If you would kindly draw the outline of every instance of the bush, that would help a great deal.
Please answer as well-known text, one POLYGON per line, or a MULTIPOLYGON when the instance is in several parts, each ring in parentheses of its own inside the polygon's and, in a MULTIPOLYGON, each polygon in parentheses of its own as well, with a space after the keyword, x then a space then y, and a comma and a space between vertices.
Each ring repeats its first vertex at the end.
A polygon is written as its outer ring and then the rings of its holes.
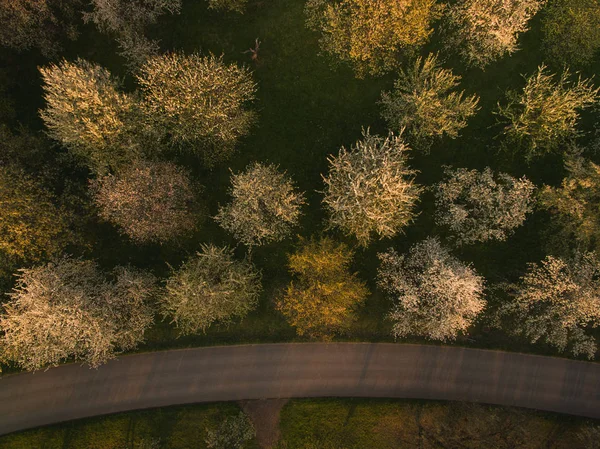
POLYGON ((383 92, 381 103, 383 107, 382 116, 386 121, 390 129, 400 133, 405 127, 409 133, 418 143, 446 135, 452 138, 458 137, 459 131, 467 125, 467 119, 475 114, 479 98, 475 95, 465 98, 464 91, 459 92, 454 91, 460 80, 460 76, 453 75, 451 70, 441 68, 435 55, 430 55, 424 60, 419 57, 413 66, 406 71, 400 70, 398 79, 394 85, 394 90, 390 92, 383 92))
POLYGON ((399 55, 404 51, 411 51, 427 42, 432 31, 431 22, 440 17, 441 9, 434 0, 308 0, 305 9, 307 24, 311 29, 321 32, 320 46, 324 52, 351 64, 359 77, 363 77, 367 74, 380 75, 397 68, 399 55))
POLYGON ((277 307, 301 336, 305 335, 311 338, 331 339, 334 334, 346 331, 356 318, 356 309, 363 304, 369 293, 364 283, 348 271, 353 255, 346 245, 337 243, 326 237, 319 240, 302 241, 301 246, 295 253, 289 256, 289 269, 296 278, 289 285, 283 297, 277 302, 277 307))
POLYGON ((223 10, 227 11, 236 12, 242 14, 244 13, 247 5, 248 0, 208 0, 208 9, 223 10))
POLYGON ((139 162, 116 175, 107 175, 91 183, 91 190, 101 217, 119 227, 121 231, 133 240, 140 243, 156 242, 163 244, 190 233, 196 229, 199 218, 199 207, 197 196, 200 186, 194 186, 187 172, 171 163, 165 162, 139 162))
POLYGON ((446 180, 438 184, 436 190, 436 223, 441 226, 446 226, 453 233, 453 240, 457 246, 492 240, 505 241, 514 229, 523 224, 527 214, 533 210, 533 193, 536 186, 524 177, 516 179, 503 172, 496 175, 488 168, 481 172, 460 168, 454 170, 446 169, 446 180))
POLYGON ((237 240, 250 247, 280 241, 286 238, 297 224, 301 213, 300 208, 305 202, 303 195, 297 192, 291 179, 284 173, 279 172, 277 166, 255 163, 247 167, 246 171, 232 176, 231 180, 232 186, 230 193, 233 198, 232 202, 226 206, 220 207, 219 212, 215 219, 224 229, 232 233, 237 240))
POLYGON ((569 82, 570 73, 566 68, 556 83, 553 74, 547 74, 545 65, 541 65, 536 73, 527 79, 526 85, 521 95, 511 92, 507 94, 509 101, 506 106, 498 106, 498 114, 509 123, 503 131, 513 143, 524 149, 526 158, 529 160, 536 156, 556 150, 565 144, 568 140, 576 135, 576 126, 579 119, 579 111, 596 103, 600 89, 594 88, 591 79, 580 79, 576 83, 569 82))
POLYGON ((154 278, 150 275, 130 268, 118 267, 113 271, 114 281, 109 282, 94 262, 64 258, 46 265, 20 270, 14 291, 9 294, 10 300, 4 306, 4 315, 0 316, 0 329, 3 333, 1 341, 5 358, 16 363, 24 369, 38 369, 70 360, 81 360, 95 367, 114 357, 117 350, 132 350, 143 338, 144 331, 153 322, 153 312, 146 301, 154 294, 154 278))
POLYGON ((253 425, 249 418, 244 412, 240 412, 237 416, 233 416, 225 419, 221 424, 216 431, 208 430, 205 441, 208 449, 243 449, 247 447, 247 443, 255 437, 255 430, 253 425))
POLYGON ((181 335, 193 334, 206 330, 213 322, 227 323, 236 318, 243 318, 257 306, 261 290, 260 275, 249 261, 234 261, 232 250, 204 244, 200 253, 186 262, 167 280, 166 293, 161 300, 164 317, 170 317, 179 329, 181 335))
POLYGON ((483 297, 484 279, 472 269, 455 258, 442 246, 437 238, 428 238, 412 247, 408 256, 401 256, 393 249, 378 255, 381 263, 378 273, 378 285, 393 298, 394 304, 389 316, 393 323, 393 335, 398 338, 414 335, 423 336, 430 339, 445 341, 455 339, 460 332, 465 332, 486 306, 483 297))
POLYGON ((143 94, 143 111, 148 127, 157 130, 161 130, 172 139, 173 143, 190 146, 202 155, 209 165, 229 157, 238 139, 248 133, 254 114, 245 108, 246 104, 254 98, 256 86, 248 69, 231 64, 225 64, 222 59, 212 56, 204 57, 194 54, 188 56, 178 53, 151 57, 140 69, 137 79, 143 94))
POLYGON ((412 221, 415 215, 414 208, 422 190, 414 182, 415 171, 409 168, 407 162, 407 153, 409 149, 403 142, 400 136, 395 136, 391 133, 387 138, 370 135, 368 128, 363 134, 363 140, 358 141, 349 152, 342 146, 337 157, 329 157, 330 168, 328 176, 323 178, 326 185, 323 201, 329 213, 329 224, 343 230, 345 234, 355 236, 361 246, 367 246, 374 233, 381 238, 394 236, 405 226, 412 221))

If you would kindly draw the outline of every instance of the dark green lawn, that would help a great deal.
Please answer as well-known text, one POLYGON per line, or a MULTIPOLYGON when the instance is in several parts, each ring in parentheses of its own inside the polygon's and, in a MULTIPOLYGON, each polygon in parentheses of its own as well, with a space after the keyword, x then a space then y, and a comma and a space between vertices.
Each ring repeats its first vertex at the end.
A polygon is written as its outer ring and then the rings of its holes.
MULTIPOLYGON (((309 199, 298 235, 309 236, 324 232, 324 214, 320 204, 321 176, 327 169, 327 155, 337 152, 341 145, 349 146, 361 136, 361 127, 371 127, 372 132, 387 133, 377 105, 381 90, 391 89, 394 76, 357 80, 349 67, 332 67, 327 58, 319 55, 318 35, 304 28, 303 0, 251 0, 248 12, 244 16, 208 11, 202 0, 185 0, 181 15, 163 17, 151 31, 165 50, 223 54, 226 61, 251 64, 250 56, 241 52, 253 46, 257 36, 261 41, 259 63, 252 66, 259 89, 254 107, 258 113, 258 121, 248 137, 240 143, 237 154, 227 163, 213 170, 204 169, 198 159, 181 155, 170 156, 189 168, 205 187, 205 198, 210 215, 216 214, 219 204, 228 201, 229 170, 239 171, 252 161, 266 161, 278 164, 292 176, 309 199)), ((521 74, 531 74, 542 61, 539 20, 534 20, 531 31, 521 37, 522 50, 491 65, 486 71, 467 69, 452 55, 440 54, 446 65, 462 76, 464 90, 481 96, 481 110, 457 140, 442 140, 434 145, 430 154, 413 153, 413 166, 419 170, 418 182, 429 187, 441 178, 444 164, 472 168, 490 167, 518 176, 526 175, 537 184, 560 182, 564 172, 560 159, 551 157, 527 166, 521 158, 499 151, 499 129, 492 111, 507 89, 520 89, 523 85, 521 74)), ((159 322, 148 332, 147 343, 140 350, 199 345, 294 340, 294 332, 273 308, 273 301, 289 280, 285 257, 294 247, 295 238, 282 243, 255 249, 251 259, 263 272, 264 292, 260 307, 241 323, 211 328, 207 334, 176 339, 177 333, 168 322, 159 322)), ((89 249, 83 255, 96 258, 107 267, 128 263, 149 269, 162 278, 169 274, 169 265, 176 267, 206 242, 235 245, 233 240, 208 217, 193 239, 165 247, 137 247, 119 235, 110 226, 93 223, 88 228, 89 249)), ((374 280, 378 263, 376 254, 392 245, 402 252, 428 235, 445 235, 434 223, 431 192, 422 197, 419 218, 398 238, 373 243, 367 250, 356 249, 355 269, 368 283, 373 295, 360 312, 360 319, 342 339, 377 341, 391 339, 385 315, 391 304, 376 290, 374 280)), ((492 284, 516 279, 523 273, 526 263, 542 258, 547 217, 536 212, 508 242, 478 245, 460 250, 457 255, 474 266, 492 284)), ((42 129, 36 110, 42 106, 40 80, 35 67, 47 61, 33 53, 19 56, 5 52, 1 58, 3 70, 15 84, 10 90, 16 113, 13 125, 20 122, 34 129, 42 129)), ((134 88, 133 78, 127 73, 113 41, 87 25, 77 42, 67 45, 65 56, 70 59, 79 56, 103 64, 122 77, 127 88, 134 88)), ((459 339, 459 344, 555 354, 544 346, 531 346, 488 327, 485 316, 468 337, 459 339)), ((423 53, 439 51, 435 34, 423 53)), ((68 173, 83 188, 86 175, 68 173)), ((354 246, 354 242, 332 231, 333 236, 354 246)), ((600 73, 600 60, 586 74, 600 73)), ((592 120, 584 122, 583 130, 592 128, 592 120)), ((237 247, 237 255, 243 257, 245 248, 237 247)))

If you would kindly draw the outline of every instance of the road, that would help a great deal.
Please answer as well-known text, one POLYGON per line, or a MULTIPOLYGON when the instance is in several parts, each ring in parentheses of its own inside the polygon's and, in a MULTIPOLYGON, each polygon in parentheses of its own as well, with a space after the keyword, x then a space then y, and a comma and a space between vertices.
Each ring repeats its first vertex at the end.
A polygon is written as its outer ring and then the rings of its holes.
POLYGON ((269 398, 314 397, 371 397, 414 398, 469 401, 523 407, 600 418, 600 364, 523 354, 442 346, 356 343, 307 343, 303 344, 274 344, 210 347, 129 355, 112 361, 96 370, 73 364, 34 373, 10 375, 0 379, 0 434, 73 419, 137 409, 189 403, 269 398))

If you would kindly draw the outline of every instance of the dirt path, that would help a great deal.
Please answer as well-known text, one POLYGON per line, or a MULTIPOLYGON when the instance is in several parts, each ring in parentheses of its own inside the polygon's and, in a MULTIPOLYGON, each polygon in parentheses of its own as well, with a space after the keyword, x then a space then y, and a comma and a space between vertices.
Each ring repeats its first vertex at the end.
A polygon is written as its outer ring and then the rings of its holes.
POLYGON ((253 422, 256 432, 256 437, 258 442, 263 449, 270 449, 274 448, 280 436, 279 427, 280 412, 283 407, 288 401, 288 399, 265 399, 263 400, 256 400, 240 401, 240 406, 253 422))

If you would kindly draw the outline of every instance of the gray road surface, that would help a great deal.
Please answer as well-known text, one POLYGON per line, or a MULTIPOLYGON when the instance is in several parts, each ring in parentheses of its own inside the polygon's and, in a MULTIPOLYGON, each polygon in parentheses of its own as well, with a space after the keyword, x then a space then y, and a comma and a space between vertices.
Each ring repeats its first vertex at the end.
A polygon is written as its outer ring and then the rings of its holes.
POLYGON ((39 372, 6 376, 0 380, 0 434, 73 419, 137 409, 188 403, 249 399, 307 397, 378 397, 459 400, 516 406, 600 418, 600 364, 523 354, 439 346, 355 343, 311 343, 307 344, 275 344, 211 347, 140 354, 122 357, 95 370, 73 364, 39 372))

